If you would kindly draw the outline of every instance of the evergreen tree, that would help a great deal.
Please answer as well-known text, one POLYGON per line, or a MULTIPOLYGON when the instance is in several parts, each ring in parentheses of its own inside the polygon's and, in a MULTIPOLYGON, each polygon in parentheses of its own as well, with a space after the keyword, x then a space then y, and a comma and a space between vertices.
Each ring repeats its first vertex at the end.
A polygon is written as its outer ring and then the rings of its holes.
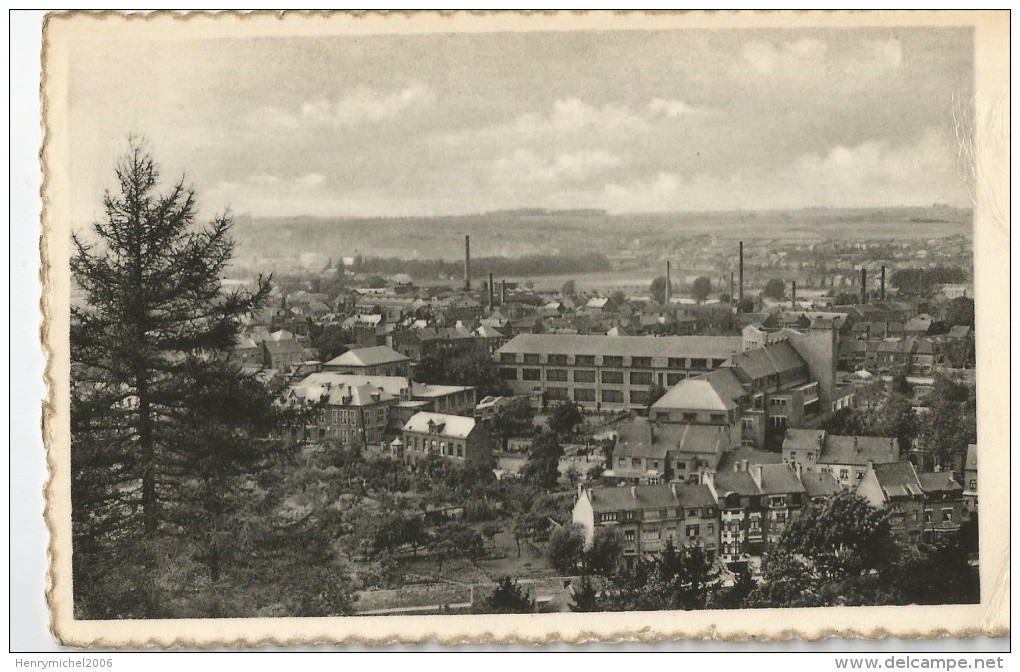
POLYGON ((508 575, 504 575, 498 580, 497 585, 493 592, 483 603, 482 613, 510 614, 519 613, 533 613, 535 608, 535 603, 527 589, 520 586, 517 580, 508 575))
MULTIPOLYGON (((268 295, 269 283, 260 277, 254 292, 224 292, 219 281, 233 251, 229 217, 219 216, 206 226, 197 226, 195 194, 179 180, 165 194, 156 193, 159 174, 155 162, 135 140, 115 168, 120 192, 104 195, 104 218, 93 225, 93 236, 74 235, 71 272, 83 299, 70 308, 72 509, 76 606, 85 617, 157 615, 160 590, 173 590, 174 581, 158 572, 168 549, 186 555, 210 581, 218 581, 231 550, 239 547, 251 529, 237 518, 244 506, 261 507, 269 501, 250 496, 261 473, 281 458, 278 442, 255 440, 282 419, 272 391, 228 361, 227 353, 238 337, 241 318, 257 309, 268 295), (110 591, 91 581, 101 572, 110 591)), ((186 565, 178 565, 176 579, 189 582, 186 565)))

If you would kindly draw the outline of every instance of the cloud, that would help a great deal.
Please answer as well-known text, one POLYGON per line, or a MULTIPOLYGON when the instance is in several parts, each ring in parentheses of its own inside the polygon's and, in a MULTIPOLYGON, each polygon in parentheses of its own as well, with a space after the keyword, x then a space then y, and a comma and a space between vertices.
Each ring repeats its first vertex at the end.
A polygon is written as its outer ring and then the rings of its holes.
POLYGON ((648 104, 648 110, 654 115, 659 115, 667 117, 680 117, 695 113, 697 109, 680 100, 668 100, 660 98, 655 98, 648 104))
POLYGON ((554 101, 552 110, 548 114, 528 113, 519 116, 514 123, 514 127, 517 132, 527 135, 539 135, 551 132, 564 133, 589 132, 639 132, 648 130, 649 126, 647 119, 630 111, 624 106, 613 104, 607 104, 601 107, 594 107, 577 98, 570 98, 554 101))
POLYGON ((324 183, 326 179, 324 175, 317 173, 309 173, 293 179, 293 190, 306 191, 314 189, 318 187, 324 183))
POLYGON ((586 180, 601 173, 607 168, 618 165, 622 162, 622 158, 605 150, 580 151, 571 153, 561 153, 551 158, 546 158, 530 150, 518 149, 508 156, 497 159, 493 166, 493 179, 498 182, 511 181, 521 183, 538 183, 553 184, 563 182, 574 182, 586 180))
POLYGON ((817 67, 822 64, 829 49, 825 43, 814 39, 802 39, 794 42, 779 42, 751 41, 745 44, 742 53, 744 61, 759 73, 774 73, 792 70, 817 67))
POLYGON ((337 100, 319 99, 302 103, 297 110, 287 110, 277 107, 260 107, 249 115, 249 124, 286 129, 294 129, 309 125, 347 127, 367 123, 378 122, 396 117, 403 111, 413 107, 431 105, 435 99, 433 92, 424 85, 413 83, 397 91, 386 93, 364 86, 359 86, 337 100))
POLYGON ((805 152, 772 171, 747 168, 728 174, 695 173, 688 175, 665 171, 631 181, 608 183, 596 198, 602 207, 614 212, 818 207, 923 206, 941 201, 966 206, 971 187, 960 175, 951 141, 933 129, 928 129, 912 142, 896 144, 883 140, 871 140, 851 146, 836 145, 823 152, 805 152))

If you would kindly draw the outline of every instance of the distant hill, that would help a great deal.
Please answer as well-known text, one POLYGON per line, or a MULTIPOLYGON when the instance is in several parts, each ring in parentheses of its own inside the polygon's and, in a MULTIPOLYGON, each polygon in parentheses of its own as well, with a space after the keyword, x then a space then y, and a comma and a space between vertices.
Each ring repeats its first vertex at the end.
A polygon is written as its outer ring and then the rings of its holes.
POLYGON ((608 214, 600 210, 554 210, 527 208, 472 215, 441 217, 322 218, 306 217, 272 218, 236 217, 234 231, 239 256, 281 257, 316 252, 333 257, 359 252, 366 255, 410 259, 460 259, 463 255, 463 235, 471 235, 473 257, 513 257, 542 254, 608 254, 630 246, 654 249, 655 241, 707 236, 726 239, 845 240, 921 240, 952 235, 972 236, 972 210, 938 206, 929 208, 828 209, 822 208, 782 211, 753 211, 608 214))

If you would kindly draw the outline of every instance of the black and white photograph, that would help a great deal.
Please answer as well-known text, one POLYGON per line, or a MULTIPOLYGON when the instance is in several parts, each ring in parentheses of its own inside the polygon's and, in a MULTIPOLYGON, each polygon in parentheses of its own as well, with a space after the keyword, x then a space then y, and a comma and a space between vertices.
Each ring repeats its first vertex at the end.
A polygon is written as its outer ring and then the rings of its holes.
POLYGON ((391 633, 389 622, 479 638, 506 625, 519 639, 574 629, 618 637, 639 614, 655 633, 739 632, 767 639, 780 633, 1009 632, 994 578, 1010 560, 987 552, 989 540, 1008 534, 1008 387, 1008 372, 985 369, 1008 361, 1008 257, 1008 201, 1002 233, 982 234, 981 213, 995 210, 1001 163, 983 160, 978 137, 995 116, 981 105, 980 35, 1006 27, 1006 52, 991 56, 1008 67, 1008 14, 864 15, 672 16, 531 17, 498 13, 469 17, 364 17, 280 15, 140 19, 73 13, 49 17, 45 58, 49 378, 50 524, 55 536, 52 605, 65 641, 88 646, 122 623, 135 641, 148 641, 147 622, 209 622, 212 641, 227 644, 251 621, 272 634, 274 619, 316 619, 391 633))

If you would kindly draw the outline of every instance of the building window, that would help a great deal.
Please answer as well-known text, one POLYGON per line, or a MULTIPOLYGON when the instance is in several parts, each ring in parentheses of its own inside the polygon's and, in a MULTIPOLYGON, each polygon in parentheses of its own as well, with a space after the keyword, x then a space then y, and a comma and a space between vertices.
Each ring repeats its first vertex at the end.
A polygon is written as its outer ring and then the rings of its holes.
POLYGON ((685 533, 687 538, 691 538, 699 536, 700 530, 700 526, 696 524, 694 525, 687 525, 685 529, 685 533))
POLYGON ((630 384, 635 385, 651 385, 653 381, 653 377, 651 372, 630 372, 630 384))
POLYGON ((502 379, 507 380, 518 380, 518 370, 515 368, 507 368, 505 367, 501 369, 501 375, 502 379))
POLYGON ((666 376, 667 385, 672 387, 680 382, 684 378, 683 374, 673 373, 668 373, 666 376))
POLYGON ((635 367, 651 367, 651 357, 631 357, 631 365, 635 367))
POLYGON ((669 357, 667 364, 669 368, 685 368, 685 364, 686 362, 685 358, 681 358, 669 357))
POLYGON ((842 479, 849 479, 850 475, 849 474, 849 469, 845 468, 841 468, 839 478, 842 479))
POLYGON ((977 489, 977 480, 972 478, 969 482, 969 489, 973 491, 977 489))
POLYGON ((631 391, 629 397, 630 395, 630 403, 634 404, 647 405, 649 396, 647 391, 631 391))
POLYGON ((595 355, 575 355, 574 359, 575 365, 584 366, 595 366, 595 355))
POLYGON ((635 533, 634 530, 626 530, 624 533, 624 537, 625 541, 634 541, 635 537, 635 533))
POLYGON ((506 364, 512 363, 516 363, 516 353, 501 353, 500 358, 500 362, 506 364))
POLYGON ((623 356, 603 356, 603 366, 612 367, 623 367, 623 356))
POLYGON ((693 423, 697 422, 698 418, 698 414, 695 412, 683 412, 682 415, 683 421, 686 423, 693 423))
POLYGON ((675 464, 675 468, 680 471, 682 471, 686 470, 686 463, 687 462, 678 460, 675 464))
MULTIPOLYGON (((657 469, 659 466, 659 461, 657 460, 653 460, 651 466, 653 469, 657 469)), ((663 511, 663 515, 665 515, 664 509, 663 511)))
POLYGON ((562 387, 546 387, 547 399, 559 401, 564 401, 569 399, 568 392, 568 388, 562 387))
POLYGON ((596 372, 593 370, 575 370, 573 375, 574 377, 574 381, 578 383, 596 383, 596 372))
POLYGON ((710 418, 711 422, 718 423, 726 423, 726 415, 724 414, 712 413, 714 414, 710 414, 710 418))
POLYGON ((624 519, 627 520, 634 520, 635 518, 635 512, 633 511, 626 511, 624 514, 624 519))
POLYGON ((523 380, 528 381, 541 381, 541 369, 523 369, 522 372, 523 376, 523 380))
POLYGON ((463 447, 459 445, 458 445, 456 450, 457 456, 457 457, 461 458, 464 457, 463 451, 463 447))
POLYGON ((576 388, 574 391, 574 400, 580 402, 592 402, 596 401, 596 393, 595 389, 589 388, 576 388))
POLYGON ((547 369, 546 374, 546 378, 548 381, 559 382, 567 382, 567 371, 564 369, 547 369))
POLYGON ((706 533, 710 535, 714 534, 715 530, 714 527, 714 523, 708 523, 706 527, 706 533))
POLYGON ((952 509, 942 509, 942 522, 947 523, 952 522, 952 509))
POLYGON ((695 369, 703 369, 707 368, 707 360, 703 358, 692 358, 690 361, 690 368, 695 369))
POLYGON ((619 371, 602 371, 601 375, 603 384, 623 384, 624 380, 623 372, 619 371))
POLYGON ((547 360, 550 365, 565 366, 567 363, 567 356, 560 354, 551 354, 547 356, 547 360))
POLYGON ((631 461, 631 467, 633 468, 637 468, 641 467, 641 459, 639 458, 632 458, 631 461))
POLYGON ((529 364, 539 364, 539 355, 534 353, 524 354, 524 363, 529 364))
POLYGON ((626 458, 622 457, 618 458, 618 465, 622 467, 626 466, 626 458))
POLYGON ((623 403, 623 393, 619 390, 603 390, 601 395, 602 397, 602 401, 606 403, 623 403))
POLYGON ((925 523, 931 523, 933 519, 933 512, 930 510, 926 510, 925 513, 925 523))

